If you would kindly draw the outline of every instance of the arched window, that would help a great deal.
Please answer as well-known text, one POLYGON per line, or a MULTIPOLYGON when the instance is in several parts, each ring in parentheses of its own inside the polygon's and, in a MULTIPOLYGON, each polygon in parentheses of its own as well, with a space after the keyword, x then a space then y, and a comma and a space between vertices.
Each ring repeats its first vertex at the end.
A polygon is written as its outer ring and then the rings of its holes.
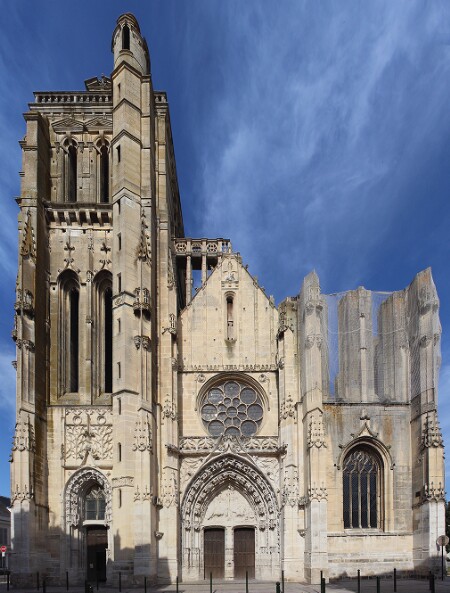
POLYGON ((130 48, 130 30, 128 26, 129 25, 125 25, 122 30, 122 49, 127 50, 131 49, 130 48))
POLYGON ((96 362, 97 390, 98 395, 110 394, 113 390, 112 381, 113 356, 112 345, 112 329, 113 325, 112 314, 112 278, 110 273, 106 271, 102 271, 97 276, 94 283, 95 291, 95 320, 94 327, 96 334, 96 354, 95 358, 96 362))
POLYGON ((97 180, 98 200, 102 203, 108 203, 110 200, 110 168, 109 163, 110 153, 108 141, 101 137, 96 141, 97 157, 97 180))
POLYGON ((99 155, 100 163, 99 171, 100 175, 100 202, 105 203, 109 203, 109 155, 107 146, 103 145, 100 150, 100 157, 99 155))
POLYGON ((64 201, 72 203, 77 201, 77 142, 70 137, 66 137, 62 144, 64 151, 64 201))
POLYGON ((382 524, 382 516, 381 497, 382 463, 378 454, 368 447, 359 447, 351 450, 345 458, 343 466, 343 508, 344 528, 380 528, 382 524))
POLYGON ((97 484, 90 487, 85 496, 84 502, 85 504, 84 515, 84 519, 88 521, 101 521, 105 520, 106 502, 105 494, 102 488, 97 484))
POLYGON ((70 271, 65 271, 60 278, 60 310, 59 314, 60 322, 60 370, 62 393, 74 393, 78 392, 79 386, 79 301, 80 299, 78 278, 74 272, 70 271))

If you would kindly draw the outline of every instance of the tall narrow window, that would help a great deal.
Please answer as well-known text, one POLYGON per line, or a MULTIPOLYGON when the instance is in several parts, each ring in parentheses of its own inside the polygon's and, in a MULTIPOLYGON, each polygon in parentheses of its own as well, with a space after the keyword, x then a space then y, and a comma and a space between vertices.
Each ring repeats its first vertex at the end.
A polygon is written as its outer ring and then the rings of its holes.
POLYGON ((366 448, 358 448, 352 450, 345 458, 343 470, 343 508, 344 528, 374 528, 381 527, 381 472, 382 466, 381 461, 376 453, 366 448))
POLYGON ((59 279, 60 293, 59 318, 59 377, 60 393, 76 393, 79 389, 79 371, 80 341, 79 337, 80 329, 79 322, 80 292, 78 279, 74 271, 66 270, 61 275, 59 279))
POLYGON ((130 48, 130 30, 128 26, 129 25, 125 25, 122 30, 122 49, 127 50, 131 49, 130 48))
POLYGON ((110 286, 104 291, 103 305, 104 307, 104 378, 105 393, 112 393, 112 290, 110 286))
POLYGON ((231 342, 235 341, 235 330, 234 326, 233 305, 233 296, 229 294, 226 298, 226 308, 227 322, 227 326, 226 330, 227 340, 231 342))
POLYGON ((100 161, 99 173, 100 189, 100 202, 105 203, 109 203, 109 156, 108 147, 104 144, 100 149, 99 161, 100 161))
POLYGON ((76 202, 77 198, 77 152, 76 148, 73 144, 68 147, 67 156, 67 202, 76 202))
POLYGON ((95 322, 94 327, 96 347, 95 350, 95 363, 96 390, 97 395, 111 394, 113 389, 112 367, 113 349, 112 339, 113 329, 112 300, 112 275, 103 269, 96 277, 94 282, 95 294, 95 322))
POLYGON ((78 365, 79 355, 79 292, 76 287, 71 287, 69 298, 70 302, 70 326, 69 330, 70 334, 69 340, 70 346, 70 392, 78 392, 78 383, 79 369, 78 365))

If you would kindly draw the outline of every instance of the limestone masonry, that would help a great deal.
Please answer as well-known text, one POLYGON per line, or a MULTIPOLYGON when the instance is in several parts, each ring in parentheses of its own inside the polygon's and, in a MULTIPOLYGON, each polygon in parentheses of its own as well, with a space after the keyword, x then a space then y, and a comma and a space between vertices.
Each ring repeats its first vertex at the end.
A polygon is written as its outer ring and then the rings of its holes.
POLYGON ((440 361, 439 303, 430 270, 419 273, 403 292, 375 293, 361 287, 338 295, 323 295, 315 272, 305 277, 299 294, 276 306, 248 271, 226 238, 185 238, 166 93, 153 89, 147 44, 133 15, 120 16, 111 41, 115 67, 110 77, 87 79, 85 91, 37 92, 26 114, 19 221, 19 256, 13 337, 17 347, 17 420, 11 456, 12 540, 11 568, 18 583, 34 582, 36 571, 55 582, 94 580, 137 584, 145 579, 197 581, 208 577, 278 579, 318 582, 320 575, 382 574, 396 569, 426 573, 440 560, 436 539, 445 532, 443 446, 437 415, 437 380, 440 361))

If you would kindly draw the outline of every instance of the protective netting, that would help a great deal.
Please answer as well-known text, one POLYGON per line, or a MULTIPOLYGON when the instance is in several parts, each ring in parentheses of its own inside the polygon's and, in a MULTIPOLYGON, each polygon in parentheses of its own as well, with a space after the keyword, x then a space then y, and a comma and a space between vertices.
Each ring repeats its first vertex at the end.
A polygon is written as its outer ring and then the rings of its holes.
POLYGON ((403 292, 374 292, 361 288, 347 292, 321 296, 323 304, 321 310, 323 390, 333 399, 347 401, 408 401, 420 393, 434 389, 437 385, 440 362, 440 327, 438 315, 438 300, 433 282, 416 282, 403 292))

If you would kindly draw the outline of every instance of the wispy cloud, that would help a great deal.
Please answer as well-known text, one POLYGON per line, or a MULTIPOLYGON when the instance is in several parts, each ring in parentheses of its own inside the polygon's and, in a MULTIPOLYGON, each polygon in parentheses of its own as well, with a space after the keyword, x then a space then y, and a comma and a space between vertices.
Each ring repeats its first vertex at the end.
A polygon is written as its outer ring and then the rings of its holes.
POLYGON ((225 20, 223 25, 238 48, 223 47, 226 54, 214 98, 210 99, 197 135, 202 137, 204 167, 201 182, 205 205, 202 227, 217 234, 225 234, 234 238, 234 243, 260 271, 288 252, 298 258, 304 274, 311 263, 335 279, 333 271, 341 258, 346 260, 345 270, 341 269, 339 281, 353 285, 363 274, 368 252, 379 247, 389 227, 388 214, 393 217, 401 207, 399 165, 406 152, 423 152, 424 135, 440 121, 442 110, 434 109, 448 93, 448 86, 441 83, 443 71, 450 72, 445 48, 435 43, 436 28, 441 27, 442 5, 426 6, 421 2, 378 3, 374 5, 355 3, 324 11, 307 3, 285 3, 282 10, 267 18, 266 4, 240 4, 238 20, 225 20), (237 86, 228 88, 228 80, 239 82, 237 86), (434 98, 430 106, 429 90, 432 86, 434 98))

